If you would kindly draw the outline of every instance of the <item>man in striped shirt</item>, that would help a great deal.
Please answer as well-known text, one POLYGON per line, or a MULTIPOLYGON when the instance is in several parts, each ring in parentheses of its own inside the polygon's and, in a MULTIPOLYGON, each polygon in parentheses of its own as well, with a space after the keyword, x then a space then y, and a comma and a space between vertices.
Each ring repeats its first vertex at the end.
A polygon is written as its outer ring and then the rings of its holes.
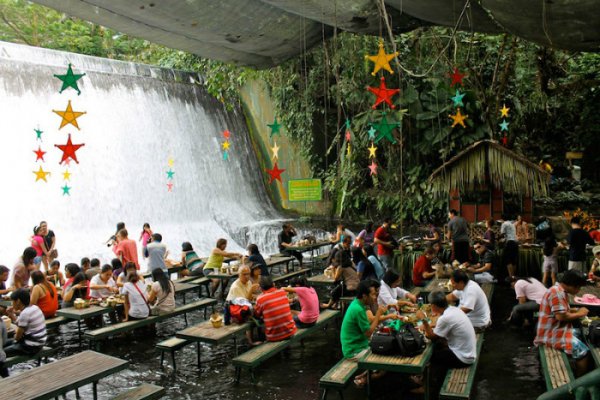
POLYGON ((40 351, 46 343, 47 334, 44 315, 37 305, 30 305, 30 296, 28 291, 24 289, 19 289, 11 293, 11 299, 13 303, 12 309, 7 310, 7 314, 17 325, 14 341, 9 340, 4 350, 9 357, 18 354, 24 354, 33 355, 40 351), (20 312, 18 319, 15 312, 20 312))
POLYGON ((271 342, 284 340, 296 334, 297 328, 294 322, 286 292, 280 289, 276 289, 273 284, 272 279, 268 276, 260 278, 260 285, 263 292, 257 299, 255 309, 255 315, 264 320, 266 340, 271 342))

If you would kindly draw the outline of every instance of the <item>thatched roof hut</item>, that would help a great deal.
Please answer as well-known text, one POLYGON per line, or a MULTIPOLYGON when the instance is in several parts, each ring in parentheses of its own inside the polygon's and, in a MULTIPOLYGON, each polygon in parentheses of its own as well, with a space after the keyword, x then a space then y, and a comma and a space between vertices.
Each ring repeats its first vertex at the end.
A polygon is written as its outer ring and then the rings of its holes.
POLYGON ((517 194, 528 197, 539 196, 547 196, 550 174, 524 157, 506 148, 494 140, 483 140, 474 143, 443 164, 433 172, 429 179, 437 195, 446 195, 453 190, 457 189, 461 192, 472 191, 484 186, 490 186, 501 190, 507 193, 517 194))

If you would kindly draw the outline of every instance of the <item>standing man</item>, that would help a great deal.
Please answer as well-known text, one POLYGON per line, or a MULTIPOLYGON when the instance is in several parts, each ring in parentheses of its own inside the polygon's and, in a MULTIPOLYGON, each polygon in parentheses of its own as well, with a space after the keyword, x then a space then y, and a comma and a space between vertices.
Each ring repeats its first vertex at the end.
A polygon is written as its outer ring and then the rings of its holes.
POLYGON ((448 231, 447 237, 452 241, 452 258, 462 264, 468 262, 470 258, 469 255, 469 229, 467 221, 462 217, 458 215, 458 211, 454 209, 450 209, 448 216, 449 216, 448 231))
POLYGON ((576 269, 584 273, 584 264, 586 257, 586 245, 594 246, 595 242, 586 230, 582 229, 580 217, 575 216, 571 220, 571 225, 572 229, 569 233, 567 240, 570 246, 569 249, 569 255, 568 270, 576 269))
POLYGON ((393 260, 394 240, 392 236, 388 231, 391 223, 391 218, 385 218, 382 225, 375 231, 374 238, 374 242, 377 246, 377 250, 378 256, 386 271, 387 270, 393 267, 393 260))
POLYGON ((138 256, 136 242, 128 238, 128 234, 127 230, 123 228, 118 231, 117 236, 117 242, 113 244, 113 251, 115 254, 121 261, 124 266, 128 262, 132 262, 136 265, 136 269, 139 270, 140 268, 138 260, 138 256))
POLYGON ((168 275, 168 269, 165 263, 165 259, 167 255, 167 249, 166 245, 162 243, 162 235, 158 233, 154 233, 150 236, 152 237, 152 241, 146 245, 145 251, 148 258, 148 272, 152 272, 154 269, 159 268, 168 275))
POLYGON ((518 261, 519 247, 517 238, 515 225, 507 214, 503 214, 502 218, 503 220, 500 230, 500 236, 505 239, 505 245, 503 253, 503 263, 507 269, 509 278, 513 278, 516 274, 517 262, 518 261))
POLYGON ((279 233, 278 238, 279 251, 287 256, 291 256, 295 257, 298 261, 301 268, 303 258, 302 254, 296 250, 294 250, 294 246, 292 245, 293 237, 297 236, 297 233, 294 227, 290 223, 285 223, 282 227, 282 231, 279 233))

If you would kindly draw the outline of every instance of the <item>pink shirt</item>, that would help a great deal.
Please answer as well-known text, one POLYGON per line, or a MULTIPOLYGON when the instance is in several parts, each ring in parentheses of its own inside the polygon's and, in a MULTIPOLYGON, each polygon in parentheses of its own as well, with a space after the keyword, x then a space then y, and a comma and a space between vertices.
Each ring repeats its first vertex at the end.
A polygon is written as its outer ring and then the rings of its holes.
POLYGON ((314 288, 310 287, 293 287, 299 299, 301 308, 301 312, 298 316, 298 319, 305 324, 309 324, 317 321, 319 314, 319 301, 318 297, 314 288))
POLYGON ((42 243, 43 245, 44 241, 43 237, 39 235, 35 235, 34 237, 33 235, 32 247, 36 250, 37 256, 42 256, 43 254, 42 243))
POLYGON ((114 248, 114 252, 117 256, 122 255, 123 267, 128 262, 133 262, 139 271, 140 267, 138 261, 137 247, 135 241, 130 239, 126 239, 120 241, 114 248))
POLYGON ((151 236, 149 232, 144 231, 142 234, 142 238, 141 243, 142 241, 142 247, 144 248, 147 246, 148 242, 149 241, 151 236))
POLYGON ((531 283, 523 279, 518 280, 515 284, 515 288, 516 298, 522 297, 526 297, 527 300, 532 300, 537 302, 535 303, 541 304, 542 299, 547 289, 543 284, 534 278, 529 278, 531 283))

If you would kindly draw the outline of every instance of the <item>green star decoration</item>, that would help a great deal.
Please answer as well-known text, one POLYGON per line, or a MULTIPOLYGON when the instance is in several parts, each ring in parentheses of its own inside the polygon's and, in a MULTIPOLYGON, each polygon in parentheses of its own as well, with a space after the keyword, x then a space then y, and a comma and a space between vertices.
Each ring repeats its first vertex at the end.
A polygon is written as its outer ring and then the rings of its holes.
POLYGON ((451 101, 452 99, 454 103, 454 107, 463 107, 464 105, 462 100, 465 95, 465 93, 463 93, 461 94, 459 90, 456 90, 456 93, 454 97, 451 97, 451 101))
POLYGON ((36 139, 38 140, 42 140, 41 136, 43 132, 39 129, 34 129, 34 131, 36 134, 37 135, 36 139))
POLYGON ((59 92, 60 94, 65 90, 70 87, 77 91, 79 96, 81 92, 78 87, 77 81, 86 74, 74 74, 70 63, 69 62, 67 73, 63 75, 54 74, 54 76, 62 81, 62 86, 59 92))
POLYGON ((70 193, 71 187, 70 187, 65 184, 61 189, 63 190, 63 196, 65 195, 69 195, 70 197, 70 193))
POLYGON ((501 127, 501 131, 508 131, 508 129, 509 123, 505 120, 503 120, 501 124, 498 125, 501 127))
POLYGON ((369 140, 370 139, 374 140, 375 138, 375 133, 377 132, 373 126, 372 125, 368 131, 369 136, 369 140))
POLYGON ((168 170, 170 171, 166 171, 167 177, 167 179, 171 179, 172 181, 175 172, 170 169, 168 170))
POLYGON ((267 126, 271 128, 271 132, 270 135, 271 137, 276 134, 280 134, 281 123, 280 125, 275 117, 273 124, 267 124, 267 126))
POLYGON ((346 119, 345 123, 346 129, 346 130, 350 130, 351 128, 351 123, 349 119, 346 119))
POLYGON ((397 143, 395 139, 392 135, 393 128, 399 127, 400 123, 394 122, 389 123, 387 120, 386 113, 383 113, 382 118, 378 124, 373 124, 373 126, 379 133, 375 139, 375 143, 377 143, 383 139, 386 139, 393 144, 397 143))

